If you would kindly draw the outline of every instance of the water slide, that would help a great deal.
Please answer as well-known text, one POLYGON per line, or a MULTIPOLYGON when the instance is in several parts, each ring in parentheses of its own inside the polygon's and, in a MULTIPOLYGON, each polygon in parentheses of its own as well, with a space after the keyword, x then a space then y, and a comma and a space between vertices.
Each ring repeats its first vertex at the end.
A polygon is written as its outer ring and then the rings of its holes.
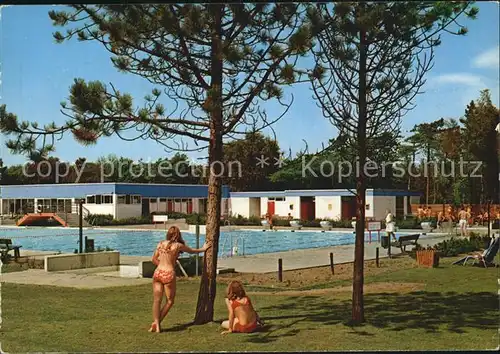
POLYGON ((31 224, 35 221, 37 221, 43 219, 53 219, 60 223, 62 226, 66 227, 68 226, 66 222, 56 214, 54 213, 29 213, 27 214, 17 221, 17 226, 26 226, 31 224))

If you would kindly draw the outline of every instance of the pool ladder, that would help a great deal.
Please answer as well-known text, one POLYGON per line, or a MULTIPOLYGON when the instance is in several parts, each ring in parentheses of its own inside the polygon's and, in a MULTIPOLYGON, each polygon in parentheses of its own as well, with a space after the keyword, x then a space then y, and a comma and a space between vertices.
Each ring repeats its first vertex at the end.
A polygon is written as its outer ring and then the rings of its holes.
POLYGON ((241 255, 244 256, 245 254, 245 241, 244 237, 240 236, 233 237, 233 230, 229 220, 225 220, 224 226, 229 226, 229 231, 228 229, 227 235, 224 239, 221 249, 222 257, 226 256, 224 251, 225 251, 226 244, 229 239, 229 252, 227 256, 231 257, 239 255, 239 246, 241 243, 242 251, 241 255))

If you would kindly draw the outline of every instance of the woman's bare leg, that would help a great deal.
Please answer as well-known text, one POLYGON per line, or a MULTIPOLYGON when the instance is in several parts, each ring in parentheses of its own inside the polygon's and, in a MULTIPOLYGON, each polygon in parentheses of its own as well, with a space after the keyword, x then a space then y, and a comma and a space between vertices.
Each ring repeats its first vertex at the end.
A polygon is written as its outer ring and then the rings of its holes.
MULTIPOLYGON (((226 320, 221 323, 221 327, 227 330, 228 328, 229 330, 229 320, 226 320)), ((233 331, 234 329, 239 322, 238 318, 235 318, 233 322, 233 331)))
POLYGON ((167 315, 172 306, 173 306, 176 294, 176 284, 175 279, 172 283, 166 284, 164 285, 164 289, 166 298, 166 302, 164 306, 162 307, 160 317, 160 324, 167 315))
POLYGON ((160 310, 163 294, 163 290, 164 292, 163 286, 164 285, 159 282, 155 281, 153 283, 153 303, 152 308, 153 318, 153 322, 149 331, 151 332, 155 332, 159 333, 161 331, 160 326, 160 310))

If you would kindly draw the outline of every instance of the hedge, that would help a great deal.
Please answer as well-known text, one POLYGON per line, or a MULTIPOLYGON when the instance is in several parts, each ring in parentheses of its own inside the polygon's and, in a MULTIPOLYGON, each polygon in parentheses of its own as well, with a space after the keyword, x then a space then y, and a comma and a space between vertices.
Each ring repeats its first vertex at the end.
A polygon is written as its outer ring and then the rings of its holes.
POLYGON ((89 214, 84 218, 90 225, 97 226, 123 225, 151 224, 152 222, 152 217, 135 217, 120 219, 113 219, 113 216, 109 214, 89 214))
POLYGON ((438 252, 441 257, 454 257, 460 254, 468 253, 485 249, 488 247, 492 239, 486 235, 482 236, 471 232, 470 237, 468 238, 457 237, 453 237, 449 240, 445 240, 437 244, 432 247, 430 246, 424 247, 417 244, 417 246, 413 248, 410 254, 411 257, 416 258, 416 251, 421 250, 434 250, 438 252))
MULTIPOLYGON (((85 218, 88 223, 95 226, 123 225, 144 224, 148 224, 152 223, 152 215, 167 215, 169 219, 185 219, 187 224, 196 225, 198 222, 201 226, 206 224, 206 214, 196 214, 198 213, 188 214, 173 212, 166 213, 164 212, 154 212, 148 217, 136 217, 114 220, 112 215, 96 214, 90 214, 85 218)), ((320 222, 325 220, 330 221, 333 228, 352 228, 352 220, 341 220, 319 219, 313 220, 300 220, 303 227, 320 227, 320 222)), ((240 226, 261 226, 261 217, 253 217, 247 218, 240 215, 236 216, 231 216, 227 219, 231 225, 240 226)), ((400 229, 421 229, 420 221, 415 218, 408 218, 406 219, 396 219, 396 226, 400 229)), ((289 226, 289 219, 276 219, 273 219, 273 226, 284 227, 289 226)), ((381 224, 382 229, 386 228, 383 220, 381 224)), ((435 226, 435 219, 430 221, 435 226)))

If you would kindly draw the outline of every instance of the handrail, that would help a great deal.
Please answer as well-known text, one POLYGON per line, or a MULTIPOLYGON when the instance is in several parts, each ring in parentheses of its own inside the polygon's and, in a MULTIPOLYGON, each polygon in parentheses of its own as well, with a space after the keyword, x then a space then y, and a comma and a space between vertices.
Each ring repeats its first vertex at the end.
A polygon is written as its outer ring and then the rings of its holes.
POLYGON ((242 251, 241 255, 245 256, 245 240, 243 236, 238 236, 234 238, 233 237, 232 233, 229 233, 224 239, 222 244, 221 251, 222 257, 226 257, 224 251, 226 244, 227 240, 230 239, 229 244, 229 248, 230 252, 228 256, 233 258, 233 251, 234 247, 239 248, 238 244, 242 244, 242 251))
MULTIPOLYGON (((74 214, 78 214, 79 216, 79 205, 75 203, 75 204, 72 205, 72 213, 74 214)), ((90 212, 86 207, 82 206, 82 213, 84 217, 88 216, 90 213, 90 212)))

